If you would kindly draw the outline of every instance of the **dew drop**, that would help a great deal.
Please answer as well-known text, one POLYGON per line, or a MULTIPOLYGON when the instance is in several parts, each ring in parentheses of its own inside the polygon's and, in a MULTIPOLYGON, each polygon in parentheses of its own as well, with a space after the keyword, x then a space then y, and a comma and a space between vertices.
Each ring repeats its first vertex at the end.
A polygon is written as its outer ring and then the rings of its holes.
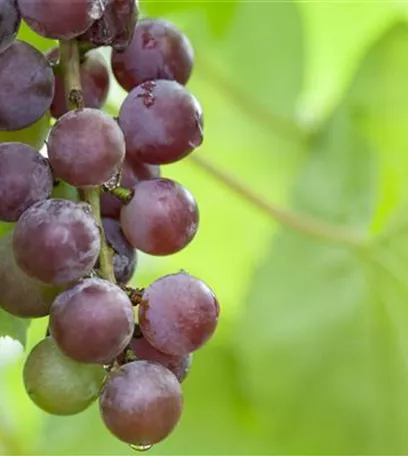
POLYGON ((153 446, 154 445, 130 445, 130 448, 135 451, 142 452, 150 450, 153 446))

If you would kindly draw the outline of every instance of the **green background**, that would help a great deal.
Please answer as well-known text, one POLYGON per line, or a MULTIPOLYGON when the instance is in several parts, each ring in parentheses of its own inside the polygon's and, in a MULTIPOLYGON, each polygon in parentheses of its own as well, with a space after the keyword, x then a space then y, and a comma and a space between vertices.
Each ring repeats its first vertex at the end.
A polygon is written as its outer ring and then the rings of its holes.
MULTIPOLYGON (((280 220, 238 195, 190 159, 165 167, 162 172, 186 185, 199 200, 202 224, 196 240, 182 252, 169 258, 142 257, 133 283, 143 287, 162 275, 182 268, 206 281, 217 293, 222 311, 218 333, 206 347, 195 354, 192 370, 184 385, 185 411, 179 427, 168 439, 151 450, 151 454, 408 454, 408 4, 395 1, 374 2, 186 1, 141 1, 144 15, 168 18, 188 34, 196 51, 196 68, 188 87, 202 103, 205 115, 205 142, 196 154, 239 180, 272 206, 268 209, 287 208, 296 216, 280 220), (348 230, 337 231, 336 226, 348 226, 348 230)), ((0 453, 5 454, 115 455, 134 454, 130 448, 111 437, 100 422, 96 405, 81 415, 68 418, 51 417, 37 409, 25 395, 21 378, 23 357, 12 357, 0 349, 0 453)), ((25 323, 0 314, 0 333, 24 341, 25 323)), ((26 347, 27 351, 44 335, 45 321, 31 322, 26 347)), ((116 115, 125 95, 118 87, 112 88, 107 110, 116 115)), ((21 35, 44 51, 53 45, 22 28, 21 35)))

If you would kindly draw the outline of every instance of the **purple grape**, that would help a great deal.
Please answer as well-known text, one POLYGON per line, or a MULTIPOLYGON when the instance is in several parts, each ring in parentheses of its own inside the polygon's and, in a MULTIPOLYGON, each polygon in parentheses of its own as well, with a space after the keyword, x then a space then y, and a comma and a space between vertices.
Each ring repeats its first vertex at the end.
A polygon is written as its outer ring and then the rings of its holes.
POLYGON ((71 111, 62 116, 51 131, 48 142, 48 154, 55 176, 76 187, 100 186, 110 179, 121 167, 125 154, 125 146, 123 134, 115 121, 104 113, 95 109, 87 108, 82 110, 71 111))
POLYGON ((16 0, 1 0, 0 7, 0 53, 4 51, 14 41, 20 26, 21 19, 16 0))
POLYGON ((143 336, 139 338, 133 338, 130 344, 131 349, 138 360, 144 360, 159 363, 171 371, 177 378, 180 383, 184 380, 188 373, 190 368, 192 356, 191 354, 183 355, 179 356, 169 355, 161 352, 151 345, 143 336))
POLYGON ((167 255, 175 253, 188 245, 194 237, 198 229, 199 214, 195 199, 188 190, 172 180, 166 179, 154 179, 140 182, 134 187, 134 194, 130 202, 121 209, 121 224, 126 237, 131 245, 135 248, 151 255, 167 255))
POLYGON ((100 410, 103 421, 112 434, 124 442, 135 445, 150 445, 160 442, 172 432, 180 419, 183 406, 181 387, 176 377, 167 369, 159 364, 142 361, 136 361, 125 365, 109 375, 103 387, 100 397, 100 410))
POLYGON ((0 220, 11 222, 17 221, 23 212, 33 204, 46 199, 50 197, 53 187, 53 177, 47 160, 31 147, 21 143, 4 143, 0 145, 0 220))
POLYGON ((12 244, 13 232, 9 232, 4 236, 0 238, 0 306, 9 313, 20 317, 31 318, 42 317, 49 314, 50 307, 56 296, 61 291, 54 287, 44 285, 28 276, 17 266, 14 258, 12 244))
POLYGON ((175 162, 186 156, 203 142, 203 126, 202 109, 195 97, 188 92, 183 86, 174 81, 159 80, 146 82, 133 89, 126 98, 120 110, 119 123, 125 136, 127 157, 130 161, 137 160, 152 164, 165 164, 175 162))
POLYGON ((146 81, 162 79, 174 80, 183 85, 187 83, 192 72, 194 57, 194 51, 187 37, 172 24, 160 19, 141 19, 136 26, 132 41, 124 52, 112 52, 112 66, 113 72, 118 82, 126 91, 130 91, 135 87, 146 81))
POLYGON ((84 203, 79 204, 66 200, 51 199, 42 202, 36 203, 23 213, 16 225, 13 241, 13 246, 16 263, 26 274, 48 284, 65 284, 78 279, 90 273, 97 259, 100 248, 100 234, 95 221, 91 214, 89 206, 84 203))
POLYGON ((25 42, 15 41, 0 55, 0 130, 19 130, 29 126, 41 118, 50 107, 54 92, 54 77, 51 67, 45 57, 33 47, 25 42))
POLYGON ((141 304, 139 306, 139 324, 143 335, 151 345, 164 353, 180 356, 193 352, 205 344, 215 331, 220 311, 218 302, 213 292, 205 283, 194 277, 185 273, 180 273, 166 276, 159 279, 149 286, 144 292, 141 304))
POLYGON ((120 224, 117 220, 110 218, 103 218, 102 221, 105 234, 108 243, 114 251, 113 262, 115 278, 118 284, 125 284, 129 282, 135 272, 137 260, 136 251, 129 243, 125 237, 120 224))
POLYGON ((99 20, 95 21, 92 25, 79 39, 84 42, 96 47, 103 46, 110 46, 119 51, 123 51, 129 44, 133 36, 135 27, 139 14, 139 0, 109 0, 106 9, 103 15, 99 20))
POLYGON ((61 351, 67 356, 79 362, 102 364, 108 364, 118 356, 129 343, 133 335, 135 322, 133 308, 129 298, 119 287, 107 281, 96 278, 83 280, 58 296, 51 307, 50 318, 50 331, 61 351))
POLYGON ((19 9, 23 18, 29 27, 33 29, 38 34, 47 38, 60 39, 71 39, 85 32, 92 24, 96 20, 102 16, 106 6, 106 0, 78 0, 72 1, 62 0, 18 0, 19 9))
MULTIPOLYGON (((127 188, 132 188, 140 181, 160 177, 160 170, 159 166, 146 164, 138 162, 137 166, 132 166, 125 160, 122 170, 122 177, 120 183, 121 186, 127 188)), ((101 196, 101 212, 102 216, 118 219, 120 218, 120 213, 122 206, 121 201, 116 197, 108 192, 104 192, 101 196)))
MULTIPOLYGON (((105 103, 109 90, 110 85, 108 68, 103 57, 97 50, 86 53, 80 65, 80 76, 85 106, 90 108, 101 109, 105 103)), ((64 84, 64 80, 60 70, 60 65, 54 65, 55 85, 54 97, 50 108, 53 118, 59 118, 68 111, 66 100, 64 84)), ((59 48, 55 48, 46 55, 50 63, 59 61, 59 48)))

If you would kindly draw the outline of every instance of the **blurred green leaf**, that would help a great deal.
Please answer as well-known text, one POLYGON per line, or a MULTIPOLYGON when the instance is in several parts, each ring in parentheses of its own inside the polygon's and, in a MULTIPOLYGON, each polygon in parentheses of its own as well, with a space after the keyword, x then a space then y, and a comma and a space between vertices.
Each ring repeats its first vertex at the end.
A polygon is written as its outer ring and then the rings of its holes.
POLYGON ((0 308, 0 337, 4 336, 8 336, 13 339, 18 340, 24 347, 26 342, 26 334, 29 324, 29 320, 18 318, 9 314, 0 308))

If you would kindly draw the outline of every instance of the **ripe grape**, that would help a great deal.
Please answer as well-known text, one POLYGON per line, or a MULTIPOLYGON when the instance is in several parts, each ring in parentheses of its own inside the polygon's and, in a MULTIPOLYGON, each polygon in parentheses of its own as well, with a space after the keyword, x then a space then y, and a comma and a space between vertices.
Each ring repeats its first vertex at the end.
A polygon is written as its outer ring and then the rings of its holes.
POLYGON ((12 244, 13 232, 10 232, 0 238, 0 306, 9 313, 21 317, 32 318, 41 317, 49 314, 50 307, 56 296, 61 291, 54 287, 44 285, 28 276, 17 266, 14 258, 12 244))
POLYGON ((51 131, 48 143, 48 154, 55 176, 76 187, 100 186, 111 178, 122 165, 125 154, 125 146, 123 134, 115 121, 99 110, 87 108, 82 110, 71 111, 62 116, 51 131))
POLYGON ((23 18, 29 27, 33 29, 38 34, 47 38, 60 39, 71 39, 85 32, 91 26, 93 22, 101 17, 106 7, 106 0, 75 0, 74 2, 63 0, 18 0, 19 9, 23 18))
POLYGON ((199 216, 196 201, 189 191, 174 181, 167 179, 154 179, 140 182, 134 187, 134 194, 130 202, 121 209, 121 224, 126 237, 133 247, 146 253, 154 255, 167 255, 172 254, 182 249, 192 241, 198 229, 199 216))
POLYGON ((108 364, 121 353, 129 343, 133 335, 135 322, 133 308, 129 298, 119 287, 107 281, 96 278, 83 280, 73 287, 60 294, 53 303, 50 314, 50 331, 60 349, 64 354, 77 361, 87 363, 108 364))
POLYGON ((131 349, 138 360, 144 360, 159 363, 171 371, 177 378, 180 383, 184 380, 188 373, 190 368, 192 356, 191 354, 183 355, 179 356, 169 355, 161 352, 151 345, 143 336, 139 338, 133 338, 130 344, 131 349))
POLYGON ((145 290, 139 309, 139 322, 142 333, 149 343, 162 352, 172 355, 185 355, 198 349, 210 338, 216 329, 219 313, 219 304, 212 290, 203 282, 188 274, 183 272, 166 276, 157 280, 145 290))
POLYGON ((27 357, 23 372, 24 385, 28 394, 35 404, 46 412, 57 415, 72 415, 82 412, 98 397, 105 375, 103 367, 78 363, 63 355, 58 349, 52 337, 47 337, 37 344, 27 357))
MULTIPOLYGON (((80 65, 80 73, 81 85, 84 99, 84 103, 86 107, 99 109, 103 107, 108 94, 110 85, 108 68, 103 57, 99 51, 94 50, 86 53, 80 65)), ((50 108, 53 118, 59 118, 68 111, 65 93, 64 83, 64 79, 62 74, 60 65, 54 65, 55 87, 54 97, 50 108)), ((59 49, 55 48, 48 53, 47 57, 50 62, 58 62, 59 58, 59 49)))
MULTIPOLYGON (((156 177, 160 177, 160 170, 159 166, 146 164, 138 162, 137 166, 133 166, 128 163, 128 161, 125 161, 122 169, 122 176, 120 181, 120 185, 125 188, 133 188, 139 181, 151 179, 156 177)), ((102 216, 118 219, 120 218, 120 213, 122 206, 122 202, 116 197, 108 192, 104 192, 101 196, 101 212, 102 216)))
POLYGON ((0 4, 0 53, 4 51, 14 40, 16 36, 20 26, 21 19, 19 11, 17 7, 17 0, 2 0, 0 4))
POLYGON ((93 23, 91 27, 80 37, 81 41, 88 43, 95 47, 104 46, 110 46, 119 51, 123 51, 128 45, 132 38, 139 13, 139 0, 109 0, 102 18, 93 23))
POLYGON ((113 259, 114 273, 117 283, 122 284, 126 284, 132 277, 135 271, 137 259, 135 250, 129 243, 125 237, 120 224, 117 220, 110 218, 103 218, 102 221, 107 241, 115 253, 113 259))
POLYGON ((192 71, 194 58, 194 51, 187 37, 172 24, 160 19, 142 19, 136 26, 133 38, 131 42, 124 52, 112 52, 112 67, 114 75, 121 86, 128 92, 142 83, 150 80, 163 79, 174 80, 183 85, 187 83, 192 71))
POLYGON ((119 123, 124 133, 126 142, 126 150, 129 160, 133 159, 152 164, 165 164, 177 161, 186 156, 202 143, 203 137, 203 122, 201 106, 193 95, 188 92, 183 86, 174 81, 160 80, 146 82, 135 88, 129 93, 120 110, 119 123))
POLYGON ((23 213, 16 225, 13 241, 13 248, 17 264, 27 274, 45 283, 54 284, 65 284, 78 279, 90 272, 96 261, 100 248, 100 234, 95 221, 90 212, 90 207, 83 203, 79 204, 66 200, 52 199, 37 203, 23 213))
POLYGON ((136 361, 125 365, 109 375, 103 387, 100 398, 100 411, 104 422, 108 429, 119 439, 130 444, 139 445, 151 445, 159 442, 169 435, 175 427, 180 419, 183 405, 181 387, 175 376, 167 369, 159 364, 143 361, 136 361))
POLYGON ((0 220, 12 222, 17 221, 21 214, 34 203, 47 199, 51 194, 53 186, 53 179, 49 165, 47 160, 35 150, 29 146, 19 143, 0 143, 0 220))
POLYGON ((0 130, 20 130, 32 124, 41 118, 50 107, 54 91, 54 78, 52 70, 48 62, 42 54, 29 44, 21 41, 14 41, 5 51, 0 54, 0 107, 0 130))

